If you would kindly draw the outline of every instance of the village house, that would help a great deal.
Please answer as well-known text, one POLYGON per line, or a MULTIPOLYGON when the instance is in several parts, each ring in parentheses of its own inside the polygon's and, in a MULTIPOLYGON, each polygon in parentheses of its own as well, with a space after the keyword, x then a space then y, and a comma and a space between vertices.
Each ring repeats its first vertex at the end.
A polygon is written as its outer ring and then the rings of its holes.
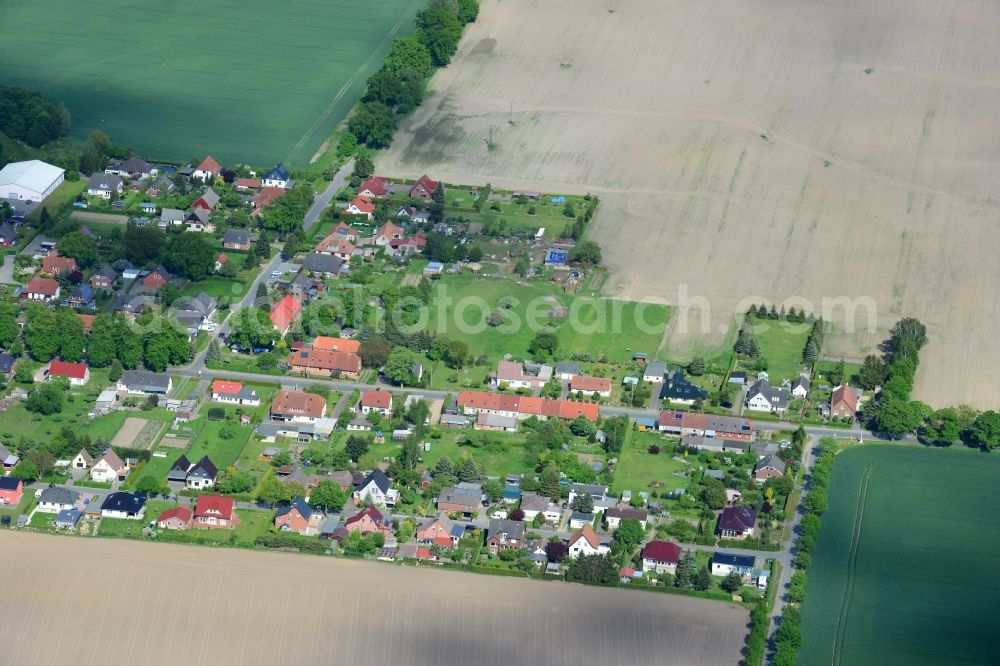
POLYGON ((261 177, 261 183, 263 187, 274 187, 284 189, 290 186, 291 179, 288 170, 284 167, 282 163, 277 163, 270 171, 261 177))
POLYGON ((282 196, 287 192, 284 188, 268 187, 264 187, 253 197, 252 202, 253 209, 250 217, 255 218, 263 214, 264 209, 276 200, 282 196))
POLYGON ((218 469, 206 454, 198 462, 191 466, 185 478, 185 484, 188 489, 193 490, 197 490, 210 488, 214 486, 218 475, 218 469))
POLYGON ((121 491, 108 494, 100 508, 101 517, 106 518, 140 520, 144 520, 146 499, 144 495, 121 491))
POLYGON ((356 379, 361 371, 362 362, 360 356, 352 352, 314 349, 304 349, 290 353, 287 360, 290 371, 312 376, 316 375, 356 379))
POLYGON ((350 202, 345 210, 345 214, 363 216, 369 220, 373 219, 376 208, 376 205, 367 196, 358 195, 350 202))
POLYGON ((57 513, 53 523, 56 529, 72 529, 78 524, 84 514, 78 509, 73 508, 71 509, 65 509, 57 513))
POLYGON ((349 261, 353 255, 356 248, 352 242, 342 235, 335 233, 331 233, 319 242, 315 248, 315 252, 319 254, 335 256, 343 261, 349 261))
POLYGON ((230 497, 225 497, 218 495, 201 495, 197 498, 193 516, 193 524, 196 528, 209 529, 232 529, 238 521, 235 506, 235 500, 230 497))
POLYGON ((302 268, 306 271, 313 275, 329 279, 338 277, 345 269, 345 260, 340 257, 331 254, 309 253, 303 258, 302 268))
POLYGON ((229 256, 223 253, 218 256, 215 260, 214 266, 214 270, 216 273, 221 272, 226 263, 229 261, 229 256))
POLYGON ((156 291, 171 282, 173 278, 171 274, 161 265, 158 266, 145 275, 142 279, 141 284, 143 290, 149 292, 156 291))
POLYGON ((193 232, 205 232, 210 224, 210 211, 206 208, 199 206, 195 206, 187 213, 184 219, 184 223, 186 226, 186 231, 193 232))
POLYGON ((770 386, 766 380, 760 379, 751 386, 746 395, 745 406, 749 410, 769 412, 783 413, 787 410, 789 399, 789 394, 787 390, 770 386))
POLYGON ((13 226, 7 222, 0 223, 0 248, 7 248, 11 247, 16 243, 17 237, 17 233, 13 226))
POLYGON ((243 230, 231 229, 226 231, 223 237, 223 245, 225 249, 232 250, 237 250, 244 251, 249 250, 251 245, 249 232, 243 230))
POLYGON ((60 293, 60 288, 59 283, 52 279, 36 276, 34 276, 22 290, 20 296, 21 300, 49 303, 58 300, 60 293))
POLYGON ((375 246, 384 247, 390 246, 392 240, 399 240, 405 238, 405 230, 400 227, 388 221, 378 228, 373 236, 372 241, 375 246))
POLYGON ((168 226, 183 224, 185 219, 186 215, 182 210, 171 208, 162 208, 160 214, 160 227, 165 228, 168 226))
POLYGON ((484 412, 478 414, 473 426, 475 430, 479 430, 501 432, 515 432, 518 428, 518 419, 513 416, 509 416, 494 414, 484 412))
POLYGON ((493 555, 497 555, 501 550, 519 550, 524 547, 525 526, 524 522, 504 519, 491 519, 488 526, 486 540, 486 546, 493 555))
POLYGON ((11 354, 5 352, 0 354, 0 374, 8 381, 12 378, 15 373, 16 368, 17 358, 11 354))
POLYGON ((726 507, 722 511, 719 518, 718 531, 720 538, 729 539, 743 540, 752 536, 756 523, 757 514, 754 509, 746 507, 726 507))
POLYGON ((672 410, 666 410, 661 412, 656 422, 656 428, 662 433, 673 435, 691 435, 709 437, 747 442, 753 439, 754 425, 752 421, 739 417, 672 410))
POLYGON ((573 375, 570 381, 569 390, 575 393, 581 393, 593 396, 610 397, 611 393, 611 379, 594 377, 582 375, 573 375))
POLYGON ((653 362, 646 364, 643 368, 643 381, 650 383, 659 383, 663 382, 667 371, 666 364, 661 362, 653 362))
POLYGON ((496 372, 491 374, 491 387, 496 388, 508 388, 514 390, 524 388, 533 390, 540 389, 552 378, 552 366, 537 364, 530 364, 526 365, 518 362, 500 361, 496 372))
POLYGON ((51 513, 55 514, 65 509, 72 509, 77 507, 81 499, 81 494, 71 489, 55 486, 44 488, 39 496, 37 511, 45 513, 51 513))
POLYGON ((324 520, 324 515, 318 510, 310 506, 303 497, 298 497, 287 506, 278 509, 273 522, 276 529, 283 531, 291 531, 306 536, 312 536, 318 534, 324 520))
POLYGON ((607 509, 604 513, 605 520, 609 529, 616 530, 623 519, 630 518, 637 519, 645 530, 647 525, 648 513, 646 509, 627 506, 616 506, 607 509))
POLYGON ((568 542, 569 550, 568 557, 573 560, 581 556, 598 555, 610 552, 610 548, 602 544, 591 526, 587 524, 572 534, 568 542))
POLYGON ((389 187, 388 178, 379 176, 369 176, 361 185, 358 190, 358 195, 371 198, 381 198, 389 195, 389 187))
POLYGON ((453 523, 445 514, 441 514, 418 529, 415 535, 417 543, 435 545, 446 548, 454 547, 462 537, 465 531, 464 527, 453 523))
POLYGON ((155 395, 164 396, 168 394, 172 388, 172 379, 167 373, 156 373, 143 370, 126 370, 116 384, 117 390, 126 392, 131 395, 155 395))
POLYGON ((707 391, 693 384, 679 371, 675 371, 666 382, 663 383, 659 395, 660 400, 667 400, 673 403, 691 405, 697 402, 707 400, 708 396, 707 391))
POLYGON ((174 530, 178 530, 182 531, 190 528, 193 520, 193 511, 187 506, 179 506, 164 510, 159 517, 157 524, 160 529, 174 530))
POLYGON ((384 472, 379 469, 375 469, 360 483, 354 488, 353 497, 356 503, 367 503, 390 508, 394 507, 399 498, 399 491, 391 487, 391 482, 384 472))
POLYGON ((128 473, 129 469, 125 462, 109 447, 97 460, 92 466, 90 470, 90 476, 93 481, 103 483, 107 483, 124 480, 128 473))
POLYGON ((0 505, 15 506, 19 504, 21 500, 23 492, 23 483, 21 479, 11 476, 0 476, 0 505))
POLYGON ((260 405, 260 398, 254 389, 237 382, 222 380, 215 380, 212 385, 212 401, 244 406, 256 407, 260 405))
POLYGON ((468 516, 477 514, 481 505, 483 493, 481 485, 472 483, 460 483, 455 486, 443 487, 437 498, 437 510, 449 513, 458 513, 468 516))
POLYGON ((51 277, 57 277, 64 274, 68 274, 77 270, 77 262, 72 258, 60 256, 56 254, 50 254, 43 260, 40 272, 43 275, 51 277))
POLYGON ((273 420, 312 424, 326 416, 327 410, 326 400, 321 396, 315 394, 286 390, 279 393, 272 402, 270 413, 273 420))
POLYGON ((97 290, 113 291, 115 282, 117 277, 117 272, 109 265, 105 265, 93 273, 89 281, 91 288, 97 290))
POLYGON ((81 386, 86 385, 90 377, 89 367, 84 363, 72 363, 52 360, 45 372, 46 379, 50 380, 55 377, 65 377, 69 382, 71 386, 81 386))
POLYGON ((559 362, 555 367, 554 374, 557 379, 561 381, 571 381, 575 375, 579 375, 581 371, 580 365, 576 363, 566 362, 559 362))
POLYGON ((513 416, 521 420, 534 416, 542 420, 552 417, 571 420, 581 416, 596 423, 599 413, 598 404, 576 401, 562 400, 476 391, 461 391, 455 402, 467 415, 483 412, 506 416, 513 416))
POLYGON ((205 182, 212 182, 221 174, 222 166, 213 157, 207 156, 196 168, 191 175, 191 179, 205 182))
POLYGON ((375 533, 381 533, 387 537, 392 536, 392 527, 388 518, 384 517, 380 511, 374 505, 370 505, 345 521, 344 526, 345 530, 349 533, 359 531, 364 535, 375 533))
POLYGON ((409 195, 411 199, 418 199, 428 201, 432 199, 434 191, 437 189, 439 182, 430 179, 427 175, 422 175, 409 190, 409 195))
POLYGON ((199 208, 210 213, 217 206, 220 200, 220 196, 210 187, 208 187, 191 206, 192 209, 197 209, 199 208))
POLYGON ((660 574, 668 573, 672 575, 676 573, 676 568, 681 556, 681 549, 678 545, 671 542, 659 540, 654 540, 647 543, 642 550, 642 571, 646 573, 654 572, 660 574))
POLYGON ((858 396, 854 389, 847 384, 843 384, 834 388, 831 396, 830 405, 830 415, 837 418, 853 418, 857 412, 858 408, 858 396))
POLYGON ((786 465, 784 461, 776 455, 772 454, 759 458, 754 468, 754 478, 757 483, 762 483, 771 478, 779 478, 785 475, 786 465))
POLYGON ((234 183, 234 187, 237 192, 244 192, 248 190, 256 190, 261 187, 261 183, 260 179, 254 178, 237 178, 234 183))
POLYGON ((751 555, 739 555, 720 552, 716 552, 712 554, 711 563, 711 575, 723 577, 727 576, 734 571, 744 577, 749 577, 752 573, 755 563, 755 557, 751 555))
POLYGON ((93 173, 88 179, 87 186, 87 192, 88 196, 101 198, 107 200, 111 200, 112 196, 121 193, 124 187, 121 177, 111 174, 102 173, 93 173))
POLYGON ((810 379, 807 373, 802 373, 791 383, 791 395, 796 398, 802 399, 807 397, 810 387, 810 379))
POLYGON ((299 300, 288 294, 281 299, 271 307, 269 314, 270 320, 275 328, 282 337, 287 333, 295 319, 299 316, 302 306, 299 300))
POLYGON ((71 461, 71 467, 75 469, 88 469, 93 464, 94 459, 86 449, 81 449, 71 461))
POLYGON ((382 415, 388 417, 392 415, 392 394, 387 391, 381 390, 371 390, 362 392, 360 401, 361 413, 366 414, 373 412, 377 412, 382 415))

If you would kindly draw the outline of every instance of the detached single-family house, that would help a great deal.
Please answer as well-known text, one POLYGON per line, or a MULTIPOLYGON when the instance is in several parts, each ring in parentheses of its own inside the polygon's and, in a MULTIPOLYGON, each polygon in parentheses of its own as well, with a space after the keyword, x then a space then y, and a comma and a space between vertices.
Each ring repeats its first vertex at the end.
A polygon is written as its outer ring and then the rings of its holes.
POLYGON ((263 187, 274 187, 283 189, 288 187, 290 180, 290 175, 287 169, 279 162, 267 173, 261 177, 261 183, 263 187))
POLYGON ((568 558, 573 559, 581 556, 598 555, 610 552, 610 548, 608 546, 601 544, 597 535, 588 523, 572 534, 568 542, 569 550, 568 558))
POLYGON ((616 530, 623 519, 630 518, 637 519, 645 530, 647 525, 648 513, 646 509, 628 506, 616 506, 608 509, 604 512, 605 521, 610 529, 616 530))
POLYGON ((349 204, 345 210, 345 214, 363 216, 369 220, 373 219, 376 207, 369 197, 358 195, 349 204))
POLYGON ((361 185, 358 190, 358 195, 371 198, 381 198, 389 195, 389 187, 388 178, 379 176, 369 176, 361 185))
POLYGON ((426 175, 422 175, 411 188, 409 192, 410 198, 427 201, 431 200, 434 192, 440 183, 431 179, 426 175))
POLYGON ((441 514, 418 529, 415 535, 417 543, 436 545, 447 548, 454 547, 464 534, 465 530, 463 526, 454 524, 445 514, 441 514))
POLYGON ((158 520, 158 527, 162 529, 175 530, 186 530, 191 527, 193 516, 192 510, 187 506, 180 506, 168 509, 162 512, 158 520))
POLYGON ((117 384, 117 389, 132 395, 156 395, 165 396, 172 388, 172 379, 167 373, 156 373, 143 370, 126 370, 117 384))
POLYGON ((91 479, 96 482, 107 483, 122 480, 126 477, 129 469, 113 449, 109 447, 97 460, 92 466, 90 470, 91 479))
POLYGON ((60 294, 60 287, 58 281, 49 278, 34 276, 24 288, 21 293, 21 300, 48 303, 59 299, 60 294))
POLYGON ((23 492, 23 483, 21 479, 13 476, 0 476, 0 505, 5 505, 9 506, 19 504, 21 500, 23 492))
POLYGON ((593 396, 610 397, 611 393, 611 380, 606 378, 602 378, 579 375, 573 375, 570 384, 569 390, 575 393, 581 393, 593 396))
POLYGON ((160 215, 160 226, 164 227, 172 225, 180 225, 184 223, 186 215, 182 210, 171 208, 162 208, 160 215))
POLYGON ((654 362, 648 363, 643 367, 643 381, 650 383, 659 383, 663 382, 667 371, 666 364, 662 362, 654 362))
POLYGON ((327 408, 326 400, 321 396, 314 394, 287 390, 279 393, 272 402, 271 411, 271 419, 278 421, 287 421, 312 424, 326 416, 327 408))
POLYGON ((188 489, 205 489, 214 486, 218 475, 218 469, 206 454, 196 463, 191 467, 186 476, 185 484, 188 489))
POLYGON ((675 574, 677 565, 681 556, 681 547, 669 541, 653 540, 646 544, 642 552, 642 572, 650 572, 675 574))
POLYGON ((379 469, 375 469, 359 484, 354 489, 353 496, 355 501, 361 503, 368 503, 386 507, 394 507, 399 497, 399 491, 392 488, 389 478, 379 469))
POLYGON ((53 360, 50 363, 45 373, 47 379, 50 380, 54 377, 63 377, 67 378, 71 386, 83 386, 88 382, 90 377, 89 368, 85 363, 72 363, 53 360))
POLYGON ((244 230, 231 229, 226 231, 223 237, 223 244, 225 249, 236 250, 240 250, 244 251, 250 249, 250 233, 244 230))
POLYGON ((14 245, 17 239, 17 233, 13 226, 7 222, 0 223, 0 248, 8 248, 14 245))
POLYGON ((65 509, 58 512, 54 521, 54 526, 58 529, 70 529, 75 528, 84 514, 78 509, 72 508, 70 509, 65 509))
POLYGON ((146 499, 144 495, 121 491, 108 494, 101 506, 101 518, 110 518, 140 520, 144 519, 146 499))
POLYGON ((393 240, 402 240, 405 236, 405 229, 387 221, 380 227, 376 231, 373 237, 373 244, 382 247, 389 246, 393 240))
POLYGON ((847 384, 843 384, 834 388, 831 396, 830 407, 830 413, 832 417, 843 418, 854 417, 858 409, 858 396, 854 389, 847 384))
POLYGON ((381 390, 370 390, 362 393, 360 403, 361 411, 364 415, 373 412, 377 412, 385 416, 391 416, 392 412, 392 394, 387 391, 381 390))
POLYGON ((302 265, 303 269, 317 275, 327 278, 335 278, 341 273, 345 265, 345 260, 339 256, 331 254, 323 254, 316 252, 305 255, 302 265))
POLYGON ((496 372, 491 374, 490 381, 493 388, 508 388, 514 390, 524 388, 535 390, 540 389, 552 378, 553 370, 551 366, 540 364, 524 364, 517 362, 506 361, 500 360, 496 372))
POLYGON ((581 370, 579 364, 567 362, 560 362, 555 367, 554 375, 561 381, 571 381, 573 377, 580 374, 581 370))
POLYGON ((505 519, 491 519, 488 526, 486 541, 486 546, 492 554, 496 555, 503 550, 519 550, 524 547, 525 526, 524 522, 505 519))
POLYGON ((437 510, 452 513, 460 513, 467 516, 477 514, 481 505, 483 494, 482 485, 471 483, 459 483, 458 485, 442 488, 437 499, 437 510))
POLYGON ((113 194, 117 194, 123 191, 123 180, 117 175, 107 174, 102 172, 93 174, 88 178, 87 193, 90 196, 110 200, 113 194))
POLYGON ((791 387, 791 395, 796 398, 803 398, 807 397, 810 387, 810 379, 808 375, 803 373, 792 382, 791 387))
POLYGON ((748 577, 752 574, 755 563, 755 557, 751 555, 741 555, 718 552, 712 554, 711 563, 711 574, 715 576, 727 576, 734 571, 744 577, 748 577))
POLYGON ((785 475, 786 463, 776 455, 771 454, 759 458, 754 469, 754 478, 756 482, 761 483, 765 482, 768 478, 779 478, 785 475))
POLYGON ((39 496, 37 510, 46 513, 58 513, 63 510, 76 508, 81 498, 80 493, 67 488, 53 486, 44 488, 39 496))
POLYGON ((699 401, 705 401, 708 397, 708 392, 700 387, 693 384, 679 371, 675 371, 666 382, 663 383, 659 396, 660 400, 668 400, 672 403, 691 405, 699 401))
POLYGON ((191 175, 191 179, 206 182, 214 181, 220 175, 222 168, 220 164, 211 156, 207 156, 196 168, 191 175))
POLYGON ((336 233, 332 233, 319 242, 315 248, 317 254, 332 255, 339 258, 344 261, 349 261, 353 255, 356 248, 352 242, 343 236, 336 233))
POLYGON ((375 505, 370 505, 345 521, 344 527, 348 533, 359 531, 363 534, 379 533, 389 537, 392 533, 392 528, 391 523, 388 518, 384 517, 375 505))
POLYGON ((239 382, 220 380, 215 380, 212 385, 212 400, 219 402, 243 406, 256 407, 260 405, 260 398, 254 389, 239 382))
POLYGON ((7 353, 0 353, 0 375, 9 380, 13 377, 16 368, 17 358, 11 354, 7 353))
POLYGON ((109 265, 105 265, 92 274, 89 283, 92 289, 97 290, 113 291, 115 282, 117 277, 117 271, 109 265))
POLYGON ((746 507, 725 507, 719 516, 718 531, 721 538, 743 540, 752 536, 756 523, 756 510, 746 507))
POLYGON ((594 501, 599 500, 606 496, 609 487, 593 484, 573 483, 569 485, 568 496, 568 503, 572 504, 577 496, 584 495, 589 495, 594 501))
POLYGON ((195 507, 193 525, 198 528, 211 529, 225 528, 230 529, 234 527, 237 521, 235 509, 235 502, 233 498, 216 495, 202 495, 197 498, 195 507))
POLYGON ((519 507, 524 513, 524 520, 532 523, 539 513, 543 513, 550 504, 549 498, 542 496, 535 492, 530 491, 526 491, 521 493, 520 503, 519 507))
POLYGON ((234 181, 234 186, 237 192, 244 192, 248 190, 256 190, 261 187, 261 183, 260 179, 254 178, 239 178, 234 181))
POLYGON ((745 407, 751 410, 769 412, 783 413, 788 409, 789 395, 787 390, 770 386, 766 380, 758 380, 749 389, 746 396, 745 407))
POLYGON ((134 156, 128 158, 118 165, 117 170, 106 169, 106 173, 116 173, 123 177, 131 179, 140 179, 149 177, 152 173, 153 169, 149 163, 140 158, 134 156))
POLYGON ((302 309, 301 302, 289 294, 281 299, 271 307, 269 314, 272 324, 282 337, 287 333, 295 319, 298 317, 302 309))
POLYGON ((74 258, 60 256, 56 254, 50 254, 43 259, 40 274, 52 277, 57 277, 63 274, 68 274, 77 270, 77 264, 74 258))
POLYGON ((71 462, 71 467, 75 469, 88 469, 93 464, 94 460, 93 458, 86 449, 81 449, 71 462))
POLYGON ((147 291, 154 291, 158 290, 172 281, 173 277, 162 264, 159 265, 144 276, 141 283, 143 289, 147 291))
POLYGON ((297 497, 289 506, 278 508, 273 522, 276 529, 283 531, 292 531, 307 536, 318 534, 324 520, 324 515, 318 510, 310 506, 303 497, 297 497))

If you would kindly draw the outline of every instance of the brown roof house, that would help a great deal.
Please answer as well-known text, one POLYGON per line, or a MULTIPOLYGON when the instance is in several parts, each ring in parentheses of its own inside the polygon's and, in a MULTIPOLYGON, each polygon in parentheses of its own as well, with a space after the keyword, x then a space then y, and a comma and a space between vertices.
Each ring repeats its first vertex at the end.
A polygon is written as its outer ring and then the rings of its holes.
POLYGON ((719 518, 718 531, 719 536, 724 539, 730 539, 743 540, 752 536, 755 527, 757 515, 754 509, 746 507, 728 507, 723 509, 719 518))
POLYGON ((830 411, 832 416, 840 418, 847 418, 852 417, 857 413, 858 407, 858 396, 854 389, 847 384, 843 384, 834 389, 831 396, 830 411))

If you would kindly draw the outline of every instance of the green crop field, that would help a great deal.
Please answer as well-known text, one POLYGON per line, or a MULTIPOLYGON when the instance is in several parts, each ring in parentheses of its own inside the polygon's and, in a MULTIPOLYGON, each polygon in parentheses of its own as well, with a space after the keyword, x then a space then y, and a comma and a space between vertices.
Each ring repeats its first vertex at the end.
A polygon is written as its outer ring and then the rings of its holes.
POLYGON ((996 663, 995 637, 1000 634, 1000 619, 995 612, 1000 582, 993 569, 995 554, 1000 548, 1000 517, 991 498, 1000 469, 1000 459, 968 450, 937 450, 886 445, 861 447, 840 453, 830 480, 830 500, 810 569, 802 622, 804 638, 798 664, 975 664, 996 663))
POLYGON ((264 166, 280 161, 304 165, 363 92, 366 78, 377 69, 392 37, 410 32, 415 11, 424 6, 423 0, 382 0, 376 3, 345 0, 314 1, 275 6, 261 0, 232 5, 181 0, 166 5, 120 0, 95 8, 66 0, 42 0, 32 3, 2 3, 0 13, 5 35, 0 41, 0 62, 4 63, 3 83, 35 89, 70 109, 72 134, 98 129, 152 159, 185 160, 208 153, 226 162, 242 162, 264 166))

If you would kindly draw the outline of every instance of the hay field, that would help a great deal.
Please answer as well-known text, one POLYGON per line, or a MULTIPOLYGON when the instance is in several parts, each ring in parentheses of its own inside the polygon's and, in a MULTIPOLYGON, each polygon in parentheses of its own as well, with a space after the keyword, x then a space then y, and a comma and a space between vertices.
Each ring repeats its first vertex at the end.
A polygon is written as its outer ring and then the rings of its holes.
POLYGON ((655 663, 686 665, 734 664, 739 660, 748 616, 745 610, 717 602, 657 594, 399 567, 329 558, 99 539, 46 536, 3 530, 0 534, 6 573, 0 623, 5 629, 4 658, 12 663, 135 664, 280 664, 291 666, 310 664, 506 665, 511 664, 623 664, 655 663))
POLYGON ((367 3, 350 0, 313 0, 277 7, 263 0, 229 4, 179 0, 166 4, 117 0, 95 7, 68 0, 42 0, 30 3, 0 3, 0 24, 4 25, 4 37, 0 41, 0 62, 4 62, 3 83, 35 89, 69 108, 74 135, 97 128, 109 134, 117 144, 133 146, 149 159, 184 160, 209 153, 226 162, 240 162, 268 166, 279 160, 303 166, 360 96, 368 76, 377 69, 393 35, 410 32, 414 12, 424 4, 419 0, 383 0, 367 3))
MULTIPOLYGON (((994 180, 1000 165, 1000 55, 994 29, 1000 22, 1000 5, 986 0, 824 0, 802 4, 764 0, 699 3, 682 0, 484 0, 481 19, 467 31, 456 62, 432 79, 437 94, 406 123, 379 168, 390 174, 414 177, 425 171, 453 182, 491 182, 496 186, 574 193, 598 192, 604 201, 590 235, 602 244, 613 275, 606 288, 610 295, 627 299, 658 298, 676 305, 680 288, 706 299, 712 310, 703 331, 698 317, 683 325, 684 309, 676 310, 667 341, 671 357, 732 340, 732 312, 741 300, 805 298, 808 308, 823 313, 823 298, 870 298, 877 304, 878 328, 885 330, 901 315, 916 315, 928 324, 933 339, 923 354, 915 396, 937 405, 967 401, 979 406, 995 406, 1000 394, 995 368, 1000 360, 991 322, 1000 293, 1000 206, 994 180), (495 128, 493 150, 484 144, 491 126, 495 128)), ((871 348, 875 333, 834 336, 835 352, 856 356, 871 348)))
POLYGON ((1000 518, 988 500, 1000 469, 1000 460, 974 451, 895 446, 864 446, 841 453, 832 472, 830 501, 808 575, 807 597, 802 610, 803 645, 799 653, 798 664, 984 664, 997 662, 995 641, 1000 625, 995 609, 1000 587, 993 560, 1000 545, 1000 518))

